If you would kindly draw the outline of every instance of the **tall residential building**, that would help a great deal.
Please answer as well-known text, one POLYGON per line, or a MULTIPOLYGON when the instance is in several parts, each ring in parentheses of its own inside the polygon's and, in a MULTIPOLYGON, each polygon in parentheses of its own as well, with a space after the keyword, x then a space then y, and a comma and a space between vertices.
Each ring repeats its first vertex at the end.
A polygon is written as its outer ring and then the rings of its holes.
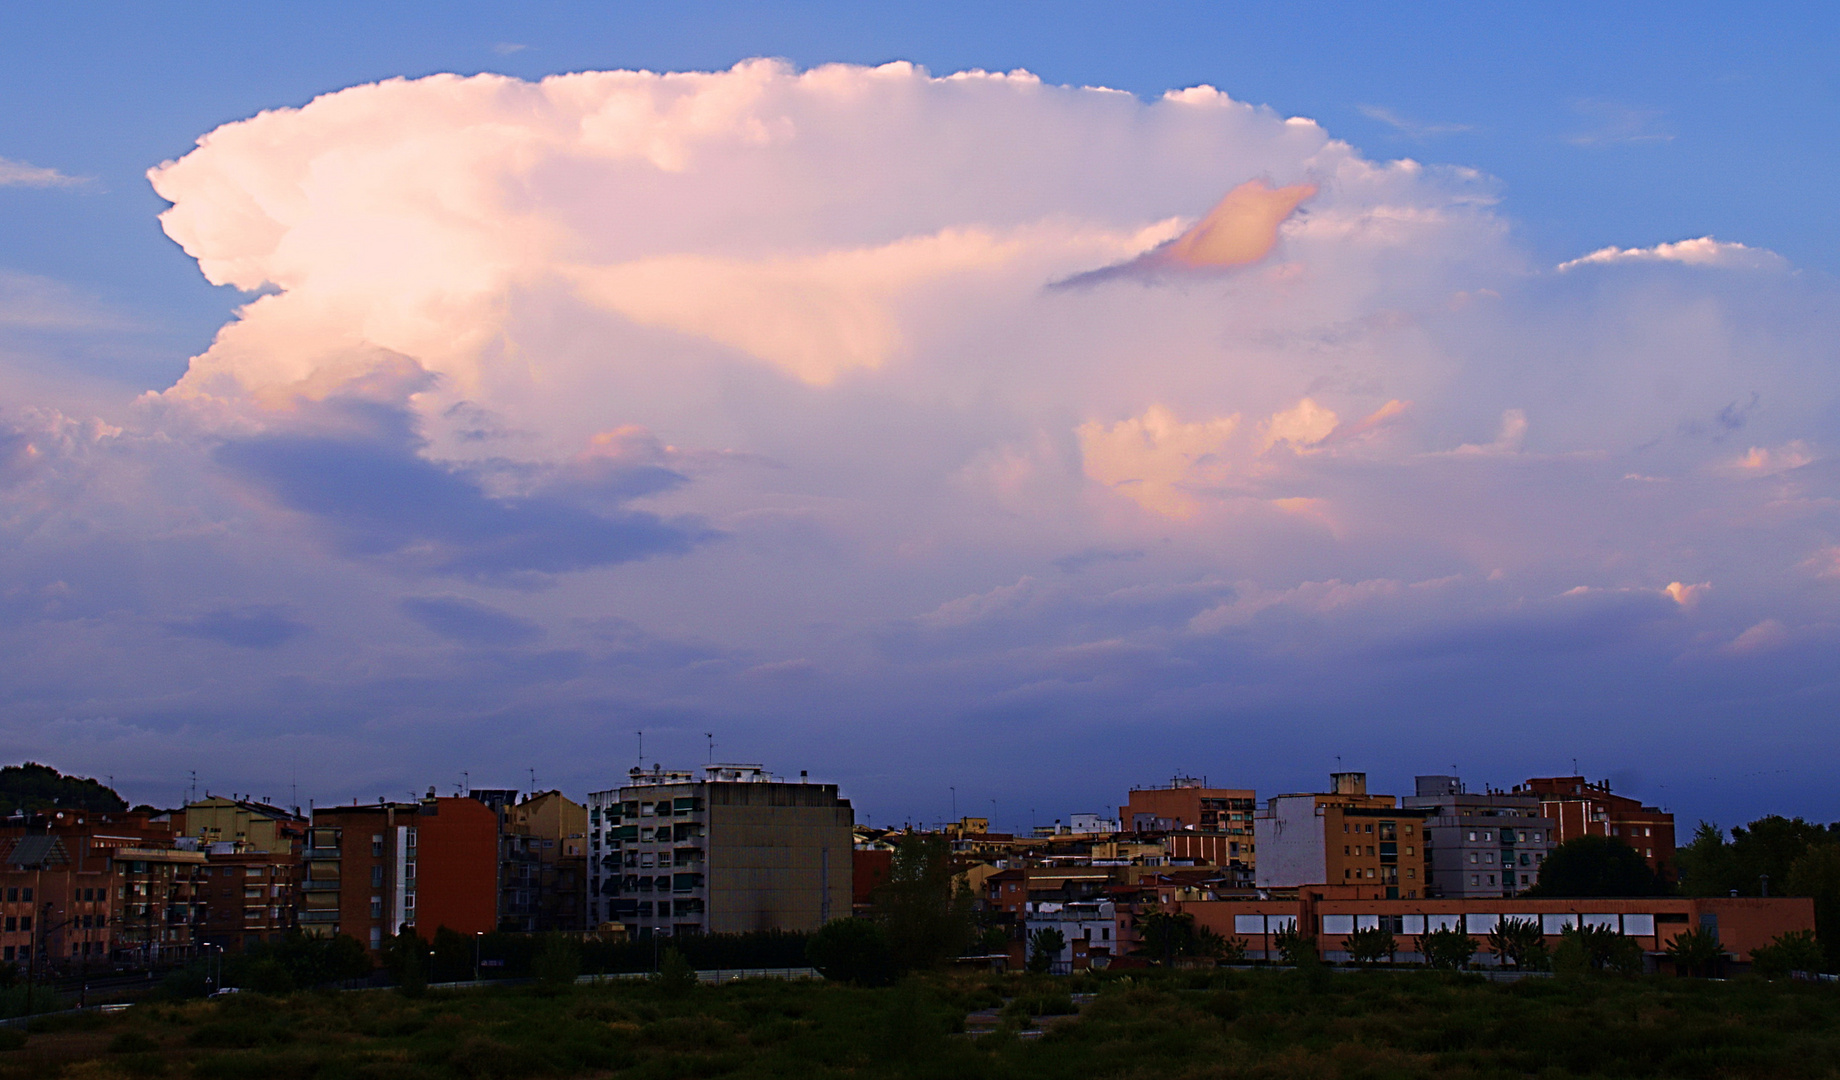
POLYGON ((532 795, 521 802, 507 801, 502 806, 500 929, 511 931, 578 931, 587 929, 587 808, 554 790, 532 795))
POLYGON ((1250 789, 1216 789, 1207 786, 1204 778, 1173 777, 1167 786, 1130 789, 1127 803, 1120 807, 1120 823, 1124 830, 1141 833, 1168 833, 1171 857, 1204 862, 1221 867, 1250 884, 1258 862, 1253 819, 1257 809, 1256 792, 1250 789))
POLYGON ((1259 888, 1293 888, 1311 885, 1348 886, 1376 899, 1421 898, 1427 886, 1424 822, 1433 814, 1430 809, 1397 807, 1394 796, 1367 794, 1365 772, 1331 773, 1331 792, 1274 796, 1255 817, 1255 832, 1259 853, 1255 879, 1259 888))
POLYGON ((432 789, 419 803, 390 803, 314 808, 306 855, 307 871, 299 920, 304 931, 327 936, 341 932, 356 938, 375 953, 386 938, 409 926, 428 939, 442 926, 463 934, 484 933, 497 928, 499 817, 489 806, 467 797, 435 797, 432 789))
POLYGON ((1620 840, 1637 851, 1655 872, 1672 881, 1674 874, 1675 833, 1674 816, 1653 806, 1643 806, 1639 800, 1611 793, 1609 780, 1593 783, 1580 776, 1533 778, 1513 790, 1539 795, 1543 816, 1556 821, 1560 843, 1584 835, 1606 836, 1620 840))
POLYGON ((701 778, 690 772, 632 769, 624 786, 590 794, 588 806, 589 857, 595 873, 590 882, 589 909, 591 922, 622 922, 631 934, 731 933, 761 930, 811 930, 852 913, 853 810, 834 785, 781 781, 757 765, 709 765, 701 778))
POLYGON ((1540 866, 1556 841, 1556 822, 1542 815, 1540 796, 1525 792, 1488 791, 1470 794, 1457 776, 1420 776, 1415 778, 1415 795, 1402 801, 1408 807, 1431 809, 1432 815, 1425 823, 1425 849, 1429 865, 1428 898, 1513 897, 1536 884, 1540 866))

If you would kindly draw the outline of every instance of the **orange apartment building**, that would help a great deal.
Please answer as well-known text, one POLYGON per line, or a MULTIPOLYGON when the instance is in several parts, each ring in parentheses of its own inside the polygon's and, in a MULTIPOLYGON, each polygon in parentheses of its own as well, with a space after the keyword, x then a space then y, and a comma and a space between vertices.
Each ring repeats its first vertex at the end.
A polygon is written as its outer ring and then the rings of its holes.
POLYGON ((1541 816, 1555 820, 1560 843, 1585 834, 1617 838, 1641 854, 1653 870, 1671 882, 1674 878, 1675 827, 1673 815, 1635 799, 1611 793, 1609 780, 1593 783, 1580 776, 1533 778, 1515 788, 1514 792, 1538 794, 1541 802, 1541 816))
POLYGON ((323 936, 344 933, 357 939, 374 953, 405 926, 430 939, 442 925, 465 935, 494 931, 497 923, 500 817, 490 806, 468 797, 435 797, 432 790, 420 803, 383 803, 314 809, 308 839, 299 923, 304 931, 323 936))
POLYGON ((1333 888, 1302 890, 1294 900, 1185 902, 1178 907, 1196 918, 1197 924, 1246 942, 1250 959, 1278 959, 1275 935, 1292 926, 1315 938, 1320 956, 1329 961, 1346 961, 1346 935, 1364 929, 1383 927, 1394 933, 1401 950, 1395 957, 1401 962, 1421 962, 1415 939, 1426 931, 1459 928, 1478 940, 1477 964, 1487 966, 1495 962, 1486 945, 1487 932, 1505 917, 1532 921, 1543 927, 1549 949, 1556 947, 1563 928, 1580 925, 1607 927, 1634 938, 1650 956, 1661 954, 1677 935, 1699 927, 1713 932, 1739 962, 1749 963, 1752 951, 1786 932, 1814 929, 1813 901, 1806 898, 1697 898, 1675 897, 1539 900, 1520 898, 1421 900, 1388 900, 1348 895, 1356 890, 1333 888))
POLYGON ((1331 792, 1274 796, 1255 817, 1256 841, 1261 853, 1255 876, 1260 889, 1288 889, 1314 885, 1344 886, 1376 899, 1414 899, 1424 896, 1429 878, 1424 825, 1433 812, 1427 808, 1401 808, 1393 796, 1367 794, 1365 773, 1347 772, 1331 774, 1331 792))

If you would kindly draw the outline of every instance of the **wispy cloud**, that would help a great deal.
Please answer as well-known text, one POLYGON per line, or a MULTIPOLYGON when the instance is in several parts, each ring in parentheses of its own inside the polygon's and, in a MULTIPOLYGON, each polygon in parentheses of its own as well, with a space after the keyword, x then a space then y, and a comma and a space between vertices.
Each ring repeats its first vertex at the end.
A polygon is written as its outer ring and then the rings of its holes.
POLYGON ((1572 103, 1573 111, 1588 119, 1593 125, 1589 130, 1570 136, 1567 140, 1574 145, 1589 146, 1672 142, 1675 136, 1654 126, 1665 115, 1661 110, 1636 107, 1617 102, 1595 99, 1578 99, 1572 103))
POLYGON ((1362 115, 1390 126, 1406 137, 1420 141, 1439 136, 1474 131, 1473 125, 1455 123, 1427 123, 1404 117, 1388 107, 1374 105, 1359 105, 1358 110, 1362 115))
POLYGON ((85 178, 70 176, 54 168, 41 167, 26 162, 0 157, 0 186, 35 187, 70 187, 83 185, 88 182, 85 178))
POLYGON ((502 56, 511 55, 528 50, 530 46, 524 43, 500 42, 492 46, 493 52, 502 56))

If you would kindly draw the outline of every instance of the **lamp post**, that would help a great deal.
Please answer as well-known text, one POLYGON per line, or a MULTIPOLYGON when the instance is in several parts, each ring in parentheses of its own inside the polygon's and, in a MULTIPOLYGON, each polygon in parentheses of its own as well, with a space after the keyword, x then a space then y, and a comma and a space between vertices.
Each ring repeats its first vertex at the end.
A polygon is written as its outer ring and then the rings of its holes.
POLYGON ((481 957, 480 955, 483 932, 475 931, 475 960, 473 973, 475 982, 481 981, 481 957))

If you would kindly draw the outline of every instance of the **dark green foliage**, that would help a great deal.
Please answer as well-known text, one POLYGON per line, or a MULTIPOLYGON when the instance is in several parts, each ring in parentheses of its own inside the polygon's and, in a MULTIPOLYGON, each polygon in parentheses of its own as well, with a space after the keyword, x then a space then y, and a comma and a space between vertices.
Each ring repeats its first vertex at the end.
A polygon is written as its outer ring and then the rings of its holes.
POLYGON ((126 1031, 115 1036, 108 1045, 108 1052, 112 1054, 141 1053, 157 1049, 159 1044, 141 1031, 126 1031))
POLYGON ((62 775, 54 768, 26 761, 23 765, 0 767, 0 816, 7 816, 22 810, 29 812, 48 809, 78 809, 101 812, 127 811, 129 805, 109 787, 93 779, 62 775))
POLYGON ((1284 962, 1296 967, 1317 966, 1320 962, 1315 937, 1302 934, 1295 924, 1291 924, 1273 936, 1273 942, 1284 962))
POLYGON ((1701 821, 1689 843, 1678 849, 1676 857, 1682 891, 1693 896, 1761 895, 1764 876, 1768 876, 1771 895, 1791 895, 1788 882, 1794 863, 1812 849, 1840 844, 1840 823, 1824 826, 1800 819, 1770 815, 1731 830, 1728 842, 1716 825, 1701 821))
POLYGON ((7 1052, 22 1049, 28 1040, 24 1032, 12 1027, 0 1028, 0 1052, 7 1052))
POLYGON ((1430 967, 1451 970, 1460 970, 1467 967, 1478 948, 1478 941, 1455 926, 1430 931, 1418 937, 1419 950, 1430 967))
POLYGON ((1536 920, 1503 918, 1488 935, 1489 948, 1502 964, 1518 970, 1542 970, 1547 966, 1548 958, 1541 926, 1536 920))
POLYGON ((1390 961, 1397 950, 1397 944, 1394 934, 1382 927, 1373 927, 1356 931, 1345 938, 1345 947, 1353 961, 1364 966, 1390 961))
POLYGON ((1530 897, 1553 898, 1640 897, 1665 895, 1672 891, 1670 885, 1658 876, 1632 847, 1609 837, 1586 835, 1569 840, 1555 847, 1541 865, 1537 884, 1523 895, 1530 897))
POLYGON ((1825 960, 1825 954, 1814 931, 1795 931, 1779 935, 1768 945, 1752 950, 1752 971, 1766 977, 1782 977, 1794 972, 1812 972, 1820 970, 1825 960))
POLYGON ((1555 970, 1570 974, 1582 969, 1594 971, 1615 971, 1625 974, 1640 973, 1643 962, 1642 950, 1636 941, 1608 927, 1580 925, 1566 927, 1561 934, 1561 942, 1554 959, 1555 970))
POLYGON ((382 951, 383 965, 404 996, 418 996, 426 989, 431 959, 429 944, 412 928, 405 925, 399 933, 386 939, 382 951))
POLYGON ((1815 931, 1824 948, 1825 956, 1820 970, 1840 973, 1840 841, 1812 847, 1791 864, 1784 890, 1788 895, 1812 897, 1815 905, 1815 931))
POLYGON ((677 948, 669 948, 664 952, 659 969, 653 980, 660 992, 674 997, 684 995, 695 989, 698 981, 696 971, 677 948))
POLYGON ((873 894, 874 917, 883 925, 897 969, 905 972, 932 969, 963 953, 972 940, 975 927, 972 896, 968 888, 955 885, 949 862, 949 848, 942 837, 914 834, 903 839, 896 848, 890 873, 873 894))
POLYGON ((1166 963, 1182 957, 1212 957, 1236 962, 1244 958, 1245 942, 1236 938, 1229 941, 1207 927, 1198 926, 1194 916, 1188 913, 1173 913, 1153 908, 1138 917, 1136 928, 1140 944, 1135 955, 1166 963))
POLYGON ((898 974, 885 931, 879 923, 869 919, 843 918, 829 922, 813 935, 807 949, 808 960, 825 978, 866 987, 884 986, 893 981, 898 974))
POLYGON ((476 944, 473 938, 461 934, 444 925, 437 928, 430 949, 430 973, 432 982, 455 982, 468 981, 474 978, 475 949, 476 944))
POLYGON ((1049 927, 1035 931, 1029 935, 1029 951, 1026 968, 1031 972, 1045 974, 1052 970, 1066 944, 1064 936, 1060 930, 1049 927))
POLYGON ((1504 985, 1434 972, 1383 972, 1310 981, 1285 972, 1139 971, 1058 979, 962 972, 931 974, 875 991, 834 983, 737 983, 673 997, 645 980, 603 984, 559 1000, 521 988, 429 994, 413 1001, 389 993, 298 994, 282 999, 144 1007, 101 1018, 82 1044, 43 1042, 0 1054, 0 1080, 109 1075, 279 1080, 449 1080, 598 1077, 614 1080, 908 1080, 1044 1080, 1182 1077, 1252 1080, 1335 1078, 1466 1080, 1579 1076, 1710 1080, 1834 1076, 1840 1056, 1840 999, 1826 987, 1787 982, 1654 979, 1527 980, 1504 985), (1077 1018, 1044 1023, 1041 1038, 952 1035, 967 1010, 1007 995, 1004 1031, 1073 1009, 1068 987, 1098 992, 1077 1018), (158 1051, 108 1052, 128 1032, 161 1043, 158 1051))
MULTIPOLYGON (((553 934, 546 936, 532 964, 532 973, 541 987, 551 994, 572 990, 581 971, 581 958, 579 948, 575 941, 563 935, 553 934)), ((681 961, 683 956, 674 949, 670 953, 681 961)))
POLYGON ((1716 933, 1702 926, 1679 934, 1667 945, 1665 953, 1678 974, 1712 976, 1717 974, 1727 954, 1716 933))

